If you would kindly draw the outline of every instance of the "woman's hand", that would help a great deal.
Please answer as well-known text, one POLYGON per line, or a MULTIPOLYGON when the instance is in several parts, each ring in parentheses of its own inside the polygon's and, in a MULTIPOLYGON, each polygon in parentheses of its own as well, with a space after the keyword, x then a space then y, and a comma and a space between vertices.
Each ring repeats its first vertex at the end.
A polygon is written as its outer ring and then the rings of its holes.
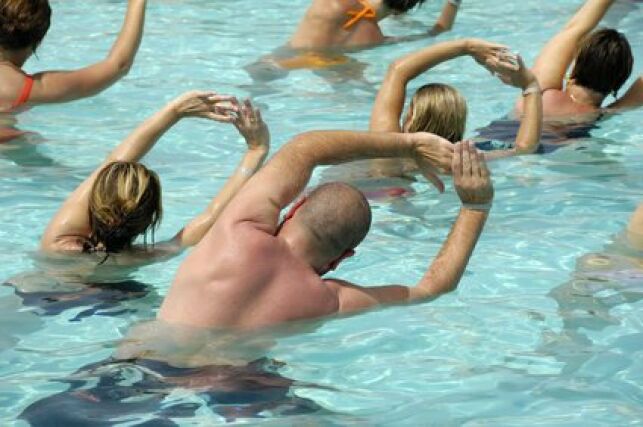
POLYGON ((498 61, 497 70, 495 74, 502 82, 508 85, 520 88, 524 90, 530 85, 538 81, 530 69, 526 67, 523 60, 520 55, 509 52, 504 53, 500 54, 498 61))
POLYGON ((504 52, 508 52, 508 47, 504 45, 493 43, 478 39, 467 39, 467 53, 471 56, 482 66, 486 68, 492 73, 497 71, 496 69, 499 55, 504 52))
POLYGON ((267 151, 269 149, 270 137, 269 129, 263 120, 259 109, 253 107, 251 101, 247 99, 241 105, 236 99, 230 104, 235 107, 236 115, 232 122, 246 141, 249 149, 263 149, 267 151))
POLYGON ((219 95, 214 92, 196 91, 191 91, 180 96, 170 103, 170 106, 179 118, 192 117, 201 117, 225 123, 233 123, 236 119, 239 108, 237 99, 233 96, 219 95))

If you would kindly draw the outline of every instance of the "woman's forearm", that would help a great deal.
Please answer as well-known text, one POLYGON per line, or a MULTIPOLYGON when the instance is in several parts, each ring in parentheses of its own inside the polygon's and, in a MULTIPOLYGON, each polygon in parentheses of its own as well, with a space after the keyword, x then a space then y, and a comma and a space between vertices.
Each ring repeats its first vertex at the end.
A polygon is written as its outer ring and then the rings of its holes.
POLYGON ((444 6, 438 19, 430 31, 430 35, 437 35, 446 31, 450 31, 454 23, 459 7, 460 1, 446 1, 444 6))
POLYGON ((469 53, 468 47, 468 40, 464 39, 460 39, 436 44, 403 57, 395 61, 391 66, 389 72, 394 73, 397 78, 407 82, 415 78, 428 70, 441 63, 449 60, 469 53))
POLYGON ((141 42, 143 34, 145 18, 146 0, 129 0, 126 16, 121 31, 108 56, 107 60, 114 63, 119 75, 126 74, 131 67, 141 42))
POLYGON ((134 130, 117 148, 112 151, 108 157, 107 162, 120 161, 127 161, 136 162, 143 158, 155 144, 164 133, 180 120, 180 115, 172 101, 162 109, 149 118, 134 130))
POLYGON ((197 245, 215 223, 225 208, 247 182, 261 166, 268 153, 267 147, 248 149, 235 171, 228 179, 221 190, 212 200, 204 212, 199 215, 195 218, 175 236, 174 240, 181 247, 187 247, 197 245))
POLYGON ((515 150, 517 154, 526 154, 533 153, 537 148, 539 144, 542 131, 543 117, 542 92, 537 80, 534 76, 527 87, 523 88, 523 115, 515 143, 515 150))

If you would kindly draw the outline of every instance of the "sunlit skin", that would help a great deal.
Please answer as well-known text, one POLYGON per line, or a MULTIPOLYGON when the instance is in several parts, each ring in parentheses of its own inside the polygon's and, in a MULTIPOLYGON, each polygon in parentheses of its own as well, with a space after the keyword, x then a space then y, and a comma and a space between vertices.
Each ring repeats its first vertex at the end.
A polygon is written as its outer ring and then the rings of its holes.
MULTIPOLYGON (((76 70, 64 71, 47 71, 39 72, 33 75, 34 83, 26 105, 34 106, 40 104, 66 102, 95 95, 109 87, 128 73, 132 66, 142 38, 145 19, 146 0, 129 0, 124 23, 121 30, 108 55, 102 60, 94 64, 76 70)), ((18 50, 8 50, 0 47, 0 111, 7 111, 11 110, 12 103, 18 98, 22 90, 26 75, 22 68, 25 63, 34 53, 34 47, 28 47, 18 50)))
MULTIPOLYGON (((382 0, 368 0, 370 5, 375 12, 375 17, 360 19, 348 28, 344 27, 351 19, 352 14, 361 12, 365 7, 357 0, 313 0, 288 44, 292 49, 304 49, 355 48, 375 45, 383 43, 386 39, 378 23, 395 12, 387 7, 382 0)), ((446 1, 441 15, 432 27, 427 30, 427 34, 435 35, 451 29, 457 13, 457 7, 446 1)))
MULTIPOLYGON (((592 120, 596 119, 596 114, 600 109, 607 95, 582 86, 571 79, 566 81, 565 77, 568 70, 573 63, 579 45, 587 34, 594 30, 608 11, 614 0, 588 0, 559 32, 544 46, 533 65, 532 70, 538 80, 543 91, 543 110, 546 118, 560 118, 566 116, 575 116, 592 120)), ((631 108, 643 105, 643 77, 639 76, 623 96, 608 106, 609 109, 631 108)), ((523 101, 520 97, 516 104, 517 112, 523 112, 523 101)))
POLYGON ((158 314, 158 319, 170 324, 195 327, 249 330, 294 321, 360 311, 382 304, 429 300, 455 289, 486 221, 488 210, 475 208, 489 203, 493 196, 493 190, 483 154, 477 153, 472 143, 453 144, 434 135, 422 133, 408 134, 330 131, 302 134, 284 146, 235 198, 212 229, 181 265, 158 314), (307 202, 304 198, 295 204, 286 222, 280 226, 280 211, 294 201, 305 187, 315 166, 368 158, 389 156, 414 159, 426 177, 440 190, 444 191, 444 185, 436 175, 437 170, 453 170, 455 187, 462 201, 471 205, 462 209, 440 253, 415 287, 398 286, 362 287, 343 280, 322 278, 324 274, 337 267, 342 260, 353 255, 353 248, 345 248, 344 252, 331 255, 320 250, 318 236, 304 224, 298 215, 307 202))

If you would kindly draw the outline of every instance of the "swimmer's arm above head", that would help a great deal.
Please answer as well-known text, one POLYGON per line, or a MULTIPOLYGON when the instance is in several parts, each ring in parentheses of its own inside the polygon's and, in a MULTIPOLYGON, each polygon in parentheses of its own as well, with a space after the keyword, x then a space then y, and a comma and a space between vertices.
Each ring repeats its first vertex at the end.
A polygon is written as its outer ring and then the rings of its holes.
POLYGON ((258 108, 254 108, 250 101, 246 100, 243 105, 237 105, 238 112, 234 119, 233 123, 245 140, 248 149, 234 172, 217 195, 213 199, 204 212, 199 215, 181 230, 172 240, 176 244, 182 247, 195 246, 209 230, 232 199, 261 166, 269 151, 270 136, 268 128, 264 121, 258 108))
POLYGON ((587 0, 561 31, 557 34, 544 46, 536 60, 532 69, 538 79, 543 90, 563 88, 563 81, 568 68, 573 60, 579 44, 586 35, 596 27, 615 0, 587 0))
POLYGON ((458 40, 439 43, 412 53, 398 59, 391 63, 377 96, 371 115, 370 131, 380 131, 397 132, 401 131, 400 122, 405 100, 407 84, 420 75, 441 63, 460 56, 471 55, 478 63, 485 63, 507 47, 477 39, 462 39, 458 40))
POLYGON ((608 110, 615 110, 622 109, 635 108, 639 107, 643 105, 643 76, 639 76, 624 95, 612 104, 608 106, 608 110))
POLYGON ((443 138, 427 133, 406 134, 394 133, 379 133, 340 131, 315 131, 298 135, 280 149, 266 165, 245 185, 223 213, 219 221, 225 224, 236 223, 249 223, 273 235, 277 229, 280 212, 296 198, 305 188, 315 167, 371 158, 396 157, 411 158, 415 159, 423 173, 439 190, 443 191, 443 184, 436 175, 437 170, 449 171, 454 146, 443 138))
POLYGON ((493 198, 494 193, 489 171, 482 154, 478 153, 473 143, 466 142, 456 144, 456 151, 453 157, 452 169, 454 180, 454 185, 463 205, 451 230, 438 255, 431 264, 428 270, 414 288, 397 285, 374 287, 362 287, 342 281, 334 280, 327 280, 328 285, 338 294, 340 313, 349 313, 367 309, 378 305, 430 300, 456 289, 485 224, 493 198))
POLYGON ((163 134, 181 119, 187 117, 201 117, 222 122, 232 122, 233 118, 229 111, 235 108, 229 104, 234 97, 217 95, 212 92, 189 92, 173 100, 138 127, 113 150, 85 181, 81 183, 67 199, 49 223, 41 241, 41 249, 48 251, 58 251, 69 250, 70 244, 69 239, 78 240, 78 236, 86 236, 90 228, 88 212, 89 201, 91 190, 100 171, 108 164, 119 161, 128 162, 138 162, 153 147, 163 134))
POLYGON ((142 38, 145 18, 146 0, 129 0, 126 16, 121 31, 110 52, 104 60, 84 68, 72 71, 52 71, 42 72, 34 75, 34 83, 29 100, 30 104, 65 102, 94 95, 104 90, 128 73, 133 63, 142 38))

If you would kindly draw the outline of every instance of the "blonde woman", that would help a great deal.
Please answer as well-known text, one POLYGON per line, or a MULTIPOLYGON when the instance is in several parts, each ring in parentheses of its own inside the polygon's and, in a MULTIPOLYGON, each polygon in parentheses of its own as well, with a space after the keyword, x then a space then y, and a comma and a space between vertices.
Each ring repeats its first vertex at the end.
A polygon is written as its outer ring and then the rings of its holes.
MULTIPOLYGON (((542 124, 542 99, 539 84, 533 73, 526 67, 519 56, 511 54, 505 46, 475 39, 462 39, 440 43, 399 58, 391 64, 379 91, 371 115, 370 130, 381 132, 427 132, 434 133, 455 143, 463 139, 466 127, 467 111, 466 100, 456 89, 446 84, 436 83, 427 84, 419 88, 412 98, 406 115, 402 117, 406 96, 406 89, 409 82, 439 64, 461 56, 470 56, 480 64, 493 71, 504 83, 521 89, 524 100, 524 112, 519 130, 512 148, 496 155, 524 154, 534 152, 538 147, 542 124)), ((402 176, 404 172, 404 162, 388 159, 371 162, 371 176, 402 176)))
POLYGON ((129 264, 147 261, 158 257, 175 254, 185 247, 195 245, 207 232, 230 200, 261 165, 269 150, 269 132, 258 111, 248 100, 241 105, 234 97, 221 96, 211 92, 191 92, 175 99, 141 125, 107 156, 103 163, 70 195, 50 222, 42 238, 41 249, 48 253, 99 253, 108 255, 120 252, 120 257, 101 256, 104 261, 129 264), (139 162, 165 132, 180 120, 187 117, 199 117, 234 125, 245 139, 248 149, 235 172, 205 210, 175 235, 170 241, 155 245, 153 232, 160 222, 162 217, 161 186, 158 175, 139 162), (141 235, 147 235, 148 231, 152 232, 152 245, 134 246, 134 240, 141 235))
POLYGON ((0 112, 15 111, 24 107, 38 104, 65 102, 95 95, 113 84, 128 72, 133 62, 142 38, 145 16, 146 0, 129 0, 125 20, 118 37, 106 58, 92 65, 74 71, 44 71, 31 76, 22 71, 23 65, 33 54, 44 38, 50 26, 51 10, 48 0, 0 0, 0 112))

